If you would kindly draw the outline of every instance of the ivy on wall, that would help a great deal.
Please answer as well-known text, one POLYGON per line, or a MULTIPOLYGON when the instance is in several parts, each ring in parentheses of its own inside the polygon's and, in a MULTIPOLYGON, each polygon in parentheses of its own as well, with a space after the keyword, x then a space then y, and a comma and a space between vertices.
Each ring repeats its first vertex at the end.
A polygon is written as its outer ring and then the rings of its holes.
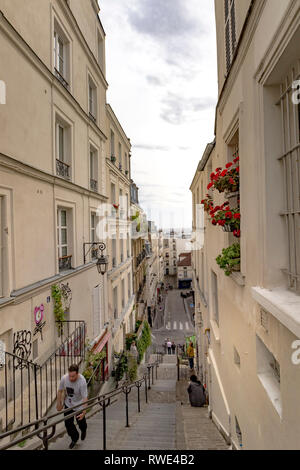
MULTIPOLYGON (((53 285, 51 290, 52 296, 54 303, 54 315, 56 322, 64 322, 65 320, 65 312, 63 307, 62 298, 62 291, 58 284, 54 284, 56 285, 53 285)), ((61 335, 63 332, 63 327, 62 323, 57 323, 58 334, 61 335)))
POLYGON ((142 333, 139 339, 137 339, 136 343, 139 356, 138 362, 140 363, 143 359, 145 353, 147 349, 151 344, 152 342, 151 335, 151 331, 149 323, 146 321, 144 321, 142 332, 142 333))

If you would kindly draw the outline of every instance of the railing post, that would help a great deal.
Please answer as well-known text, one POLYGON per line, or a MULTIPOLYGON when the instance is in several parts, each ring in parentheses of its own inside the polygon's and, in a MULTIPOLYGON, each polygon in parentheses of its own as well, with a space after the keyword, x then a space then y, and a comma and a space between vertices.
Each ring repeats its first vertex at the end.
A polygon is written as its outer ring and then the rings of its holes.
POLYGON ((148 402, 148 398, 147 383, 147 376, 145 373, 144 377, 145 389, 145 398, 147 404, 148 402))
POLYGON ((180 364, 179 357, 177 354, 177 380, 180 381, 180 364))
POLYGON ((104 395, 104 400, 102 404, 103 418, 103 450, 106 450, 106 400, 104 395))
POLYGON ((152 386, 154 383, 154 363, 152 366, 152 386))
POLYGON ((129 416, 128 401, 128 397, 129 391, 128 393, 128 389, 126 386, 126 392, 125 390, 126 398, 126 427, 130 427, 129 424, 129 416))
POLYGON ((147 365, 148 373, 148 389, 151 389, 151 377, 150 373, 151 367, 150 365, 147 365))
POLYGON ((138 392, 138 412, 140 413, 141 410, 140 405, 140 388, 141 384, 140 382, 137 386, 138 392))
POLYGON ((38 365, 34 363, 34 378, 35 402, 35 408, 36 420, 38 420, 38 414, 39 416, 38 407, 38 395, 37 378, 37 369, 38 365))

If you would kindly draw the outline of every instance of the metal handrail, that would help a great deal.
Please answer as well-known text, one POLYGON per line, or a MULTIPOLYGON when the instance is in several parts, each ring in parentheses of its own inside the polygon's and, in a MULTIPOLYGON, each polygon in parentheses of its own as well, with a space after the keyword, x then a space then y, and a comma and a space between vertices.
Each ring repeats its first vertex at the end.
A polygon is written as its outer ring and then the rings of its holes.
MULTIPOLYGON (((145 402, 148 403, 148 389, 147 380, 150 380, 150 371, 152 368, 152 385, 154 382, 154 378, 153 371, 156 366, 156 379, 157 377, 157 368, 159 365, 158 361, 147 365, 148 371, 148 379, 146 375, 131 384, 126 383, 112 391, 102 395, 99 394, 85 402, 85 406, 81 406, 79 411, 78 409, 78 405, 68 408, 68 410, 74 410, 66 416, 65 415, 66 409, 50 415, 4 433, 0 435, 0 439, 3 439, 25 430, 35 427, 35 430, 25 434, 27 439, 37 436, 43 441, 44 450, 48 450, 49 442, 55 435, 57 425, 73 417, 78 415, 79 412, 89 410, 97 405, 99 405, 103 413, 103 434, 102 438, 103 444, 103 450, 106 450, 106 408, 112 404, 112 399, 123 393, 125 394, 126 412, 126 427, 130 427, 129 422, 129 413, 128 398, 131 391, 135 386, 138 391, 138 412, 141 412, 140 401, 140 389, 143 384, 145 385, 145 402), (64 416, 53 423, 48 423, 51 419, 62 416, 63 414, 64 416), (51 428, 51 433, 46 432, 51 428), (39 424, 43 424, 42 428, 39 424)), ((25 437, 24 434, 21 436, 0 447, 0 451, 8 449, 24 441, 25 437)))

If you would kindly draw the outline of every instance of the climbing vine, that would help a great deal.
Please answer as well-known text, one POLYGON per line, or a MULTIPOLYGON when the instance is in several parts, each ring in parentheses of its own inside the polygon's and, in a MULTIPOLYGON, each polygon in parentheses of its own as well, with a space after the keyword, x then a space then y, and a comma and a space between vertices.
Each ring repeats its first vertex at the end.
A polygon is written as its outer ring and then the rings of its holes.
POLYGON ((140 363, 143 359, 145 353, 147 349, 151 344, 152 343, 151 336, 151 331, 149 323, 146 321, 144 321, 142 332, 142 333, 139 339, 137 339, 136 343, 139 356, 138 362, 140 363))
POLYGON ((56 322, 60 322, 61 323, 57 323, 58 334, 62 336, 63 330, 63 326, 62 322, 66 321, 65 320, 65 312, 63 307, 62 298, 62 291, 58 284, 56 284, 52 286, 52 297, 54 301, 54 315, 56 322))
POLYGON ((101 367, 100 363, 106 358, 106 351, 102 351, 97 353, 92 353, 94 352, 88 350, 85 364, 85 368, 82 375, 83 375, 88 383, 90 381, 89 386, 90 384, 92 385, 95 381, 101 377, 101 367))

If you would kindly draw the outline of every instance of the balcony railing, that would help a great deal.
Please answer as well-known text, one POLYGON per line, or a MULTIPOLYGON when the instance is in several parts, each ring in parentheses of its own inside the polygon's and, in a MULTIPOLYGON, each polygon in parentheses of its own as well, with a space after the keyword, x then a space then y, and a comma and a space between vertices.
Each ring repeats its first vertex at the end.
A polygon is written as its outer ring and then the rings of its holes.
POLYGON ((56 161, 56 171, 57 175, 61 177, 66 179, 70 179, 70 165, 58 159, 56 161))
POLYGON ((90 189, 93 191, 97 192, 98 190, 98 181, 93 179, 90 179, 90 189))
POLYGON ((69 89, 69 83, 67 81, 59 71, 55 68, 55 75, 62 84, 66 89, 69 89))
POLYGON ((59 271, 64 271, 72 269, 72 255, 67 255, 69 256, 66 256, 59 258, 59 271))

